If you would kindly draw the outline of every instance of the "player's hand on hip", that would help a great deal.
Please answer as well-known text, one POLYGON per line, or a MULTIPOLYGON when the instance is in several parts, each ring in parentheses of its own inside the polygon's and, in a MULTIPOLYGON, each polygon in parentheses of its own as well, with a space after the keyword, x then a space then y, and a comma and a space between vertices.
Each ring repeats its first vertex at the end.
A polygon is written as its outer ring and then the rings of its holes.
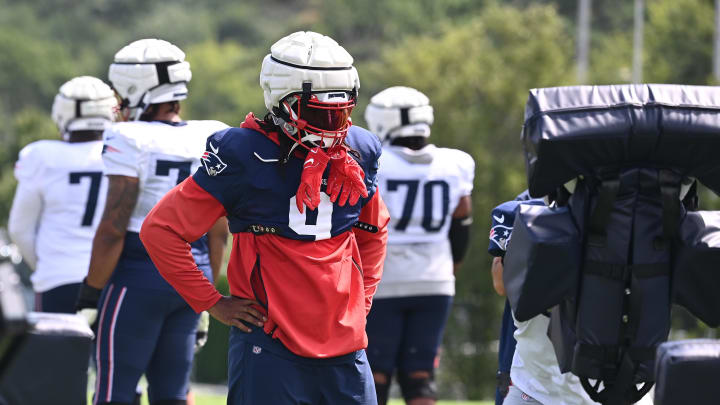
POLYGON ((330 172, 328 178, 327 191, 330 196, 330 201, 334 203, 337 201, 338 205, 343 206, 349 201, 351 206, 355 205, 358 201, 360 197, 367 198, 368 194, 364 181, 365 174, 353 157, 349 154, 344 146, 337 146, 330 149, 329 153, 330 157, 330 172))
POLYGON ((223 296, 215 305, 207 310, 211 315, 219 321, 229 326, 236 326, 239 330, 251 333, 252 329, 245 325, 242 321, 262 327, 267 319, 262 313, 252 306, 261 306, 256 300, 243 299, 231 296, 223 296))

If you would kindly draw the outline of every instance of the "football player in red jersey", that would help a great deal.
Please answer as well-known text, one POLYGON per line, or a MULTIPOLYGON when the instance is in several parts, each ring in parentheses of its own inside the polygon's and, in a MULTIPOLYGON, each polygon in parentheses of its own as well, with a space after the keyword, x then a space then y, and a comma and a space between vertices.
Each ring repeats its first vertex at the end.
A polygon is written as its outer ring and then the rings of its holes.
POLYGON ((249 113, 241 127, 219 131, 209 138, 201 169, 166 195, 147 216, 140 234, 149 254, 163 276, 197 312, 208 310, 216 319, 232 327, 229 352, 229 404, 377 404, 373 380, 364 350, 367 345, 365 323, 380 276, 386 248, 388 213, 377 189, 377 171, 381 145, 373 134, 352 124, 349 116, 356 102, 359 80, 351 55, 331 38, 312 32, 297 32, 277 41, 263 61, 260 79, 268 112, 262 120, 249 113), (222 296, 196 267, 188 246, 223 216, 227 216, 234 237, 228 272, 231 296, 222 296))

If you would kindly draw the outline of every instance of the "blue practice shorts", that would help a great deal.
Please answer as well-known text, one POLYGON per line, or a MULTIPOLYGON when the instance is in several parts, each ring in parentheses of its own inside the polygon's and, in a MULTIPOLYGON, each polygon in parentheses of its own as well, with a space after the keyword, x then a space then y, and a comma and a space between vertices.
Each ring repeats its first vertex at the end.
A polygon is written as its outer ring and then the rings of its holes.
POLYGON ((99 303, 97 338, 94 354, 97 366, 97 375, 93 405, 108 402, 132 403, 136 395, 136 388, 141 375, 145 373, 148 383, 148 395, 151 402, 162 400, 181 400, 186 398, 194 351, 195 333, 199 317, 176 292, 130 286, 111 280, 104 290, 99 303))
POLYGON ((365 351, 361 350, 339 357, 320 359, 309 358, 298 356, 289 351, 281 342, 266 335, 261 328, 253 327, 253 333, 245 333, 232 326, 230 335, 228 373, 229 381, 228 405, 364 405, 377 405, 375 387, 365 351))
POLYGON ((368 356, 373 371, 391 375, 395 369, 405 373, 416 371, 431 371, 435 370, 437 353, 442 340, 443 331, 451 309, 453 297, 445 295, 421 296, 375 299, 367 320, 368 356))
POLYGON ((82 283, 73 283, 71 284, 62 285, 41 293, 36 293, 35 298, 35 311, 41 312, 62 313, 76 313, 75 305, 82 283))

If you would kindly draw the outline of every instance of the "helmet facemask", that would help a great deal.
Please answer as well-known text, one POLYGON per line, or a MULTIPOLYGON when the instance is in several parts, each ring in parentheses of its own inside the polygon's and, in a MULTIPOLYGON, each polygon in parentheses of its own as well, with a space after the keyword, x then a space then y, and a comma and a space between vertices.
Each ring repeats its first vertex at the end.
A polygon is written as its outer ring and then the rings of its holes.
POLYGON ((317 146, 325 149, 342 144, 352 123, 350 115, 356 104, 356 97, 353 92, 343 91, 332 91, 312 93, 308 92, 288 95, 280 103, 280 108, 275 108, 273 112, 275 116, 281 120, 280 125, 284 133, 293 140, 296 144, 301 145, 307 149, 317 146))

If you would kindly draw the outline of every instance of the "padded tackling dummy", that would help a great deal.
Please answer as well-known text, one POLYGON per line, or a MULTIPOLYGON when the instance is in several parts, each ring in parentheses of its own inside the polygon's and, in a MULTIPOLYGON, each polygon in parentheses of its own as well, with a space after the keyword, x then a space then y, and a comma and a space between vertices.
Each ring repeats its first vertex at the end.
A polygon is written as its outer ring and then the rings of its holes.
MULTIPOLYGON (((653 381, 654 355, 656 346, 666 340, 670 324, 670 259, 673 225, 679 222, 679 192, 680 176, 669 171, 650 169, 628 169, 621 172, 615 187, 615 198, 608 213, 598 218, 595 214, 605 191, 607 182, 602 183, 590 220, 578 313, 578 339, 573 370, 576 374, 591 378, 606 378, 609 370, 607 359, 619 359, 625 351, 634 364, 633 375, 640 381, 653 381), (663 189, 669 193, 670 207, 666 207, 663 198, 663 189), (620 348, 625 341, 628 347, 620 348), (669 224, 666 229, 665 218, 669 224)), ((619 371, 620 364, 616 363, 618 369, 609 371, 610 376, 619 371)))
MULTIPOLYGON (((720 147, 720 92, 717 87, 662 85, 620 85, 616 86, 579 86, 532 90, 527 104, 522 138, 524 145, 529 191, 535 197, 547 195, 560 206, 567 205, 578 226, 583 246, 578 288, 575 297, 568 297, 553 309, 549 331, 562 370, 569 368, 580 377, 584 388, 594 400, 608 404, 635 402, 654 382, 655 348, 667 338, 674 267, 687 269, 683 274, 678 274, 676 299, 711 321, 716 314, 705 306, 719 307, 704 293, 717 294, 716 273, 708 275, 700 268, 713 261, 701 242, 713 238, 695 235, 690 222, 682 243, 678 243, 680 221, 685 215, 680 202, 680 189, 684 179, 694 177, 715 192, 720 192, 720 161, 716 155, 720 147), (565 182, 580 177, 575 193, 567 199, 552 198, 565 182), (699 287, 706 292, 693 297, 699 287)), ((712 233, 712 229, 694 227, 699 233, 712 233)))
POLYGON ((691 340, 668 342, 664 343, 658 347, 657 351, 655 401, 655 405, 715 404, 720 396, 720 385, 718 385, 718 376, 720 376, 720 340, 697 339, 691 340))
POLYGON ((574 294, 581 260, 581 236, 568 207, 551 207, 536 205, 520 204, 516 210, 512 234, 504 260, 503 283, 515 317, 519 321, 526 321, 542 313, 561 302, 565 298, 574 294))
MULTIPOLYGON (((20 278, 14 269, 11 258, 12 252, 10 246, 5 244, 5 237, 0 232, 0 382, 8 372, 8 367, 12 362, 22 344, 28 327, 27 320, 27 310, 21 289, 20 278)), ((7 405, 3 400, 0 394, 0 405, 7 405)))
POLYGON ((8 367, 0 385, 0 396, 10 405, 72 405, 85 404, 87 399, 87 372, 93 334, 83 317, 71 314, 45 313, 31 312, 28 317, 31 328, 8 367))
POLYGON ((680 242, 677 247, 674 263, 674 302, 684 307, 710 327, 720 327, 720 211, 698 211, 687 213, 680 226, 680 242))
POLYGON ((720 92, 717 87, 701 86, 643 84, 637 85, 584 86, 531 89, 526 108, 522 137, 525 151, 528 182, 530 194, 535 197, 551 194, 558 186, 580 175, 592 176, 597 167, 624 167, 636 165, 681 169, 683 176, 693 176, 715 192, 720 194, 720 169, 716 152, 720 149, 720 92))

